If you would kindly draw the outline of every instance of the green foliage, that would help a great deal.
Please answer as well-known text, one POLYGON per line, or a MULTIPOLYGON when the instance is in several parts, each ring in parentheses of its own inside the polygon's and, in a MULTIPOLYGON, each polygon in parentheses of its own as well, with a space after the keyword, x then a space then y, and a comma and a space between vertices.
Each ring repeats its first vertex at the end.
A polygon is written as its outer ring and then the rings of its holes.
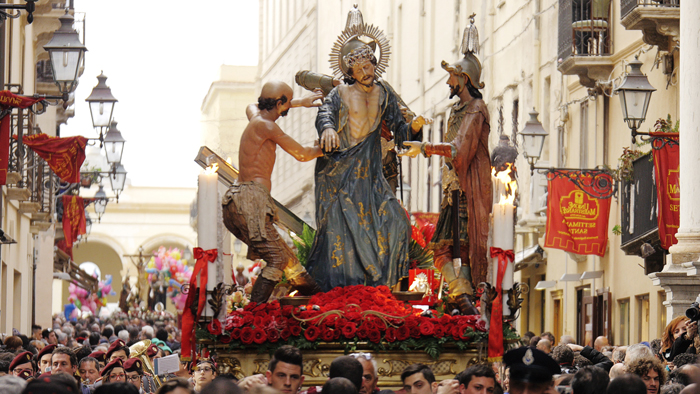
MULTIPOLYGON (((632 181, 634 175, 633 162, 647 153, 637 149, 632 149, 628 147, 624 147, 623 152, 619 159, 618 168, 613 171, 613 176, 616 180, 621 181, 632 181)), ((640 146, 638 143, 636 147, 640 146)))
POLYGON ((619 224, 617 225, 615 225, 612 229, 613 234, 619 236, 622 234, 621 227, 619 224))
POLYGON ((679 121, 678 119, 674 125, 670 114, 669 113, 666 119, 660 118, 656 121, 654 127, 656 132, 673 133, 679 133, 679 121))
POLYGON ((409 250, 409 261, 414 262, 412 261, 417 261, 417 268, 422 269, 435 269, 434 265, 433 252, 425 248, 424 248, 413 239, 411 239, 409 250))
POLYGON ((307 262, 311 249, 315 235, 315 230, 311 229, 305 222, 303 225, 303 230, 301 236, 297 235, 296 236, 292 235, 291 237, 294 244, 297 250, 297 257, 302 265, 305 266, 307 262))

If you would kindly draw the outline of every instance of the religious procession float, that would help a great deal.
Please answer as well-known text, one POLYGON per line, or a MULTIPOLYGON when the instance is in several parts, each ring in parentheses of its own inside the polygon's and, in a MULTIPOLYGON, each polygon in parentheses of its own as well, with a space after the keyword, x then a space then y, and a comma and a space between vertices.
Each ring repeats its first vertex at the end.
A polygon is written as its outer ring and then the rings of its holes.
POLYGON ((452 96, 460 99, 453 106, 444 143, 423 142, 422 127, 433 120, 413 113, 382 75, 388 65, 389 43, 381 29, 365 23, 358 8, 350 10, 346 26, 331 50, 332 77, 304 69, 296 74, 296 83, 313 93, 308 98, 293 99, 293 89, 281 80, 264 83, 258 103, 247 107, 249 124, 242 133, 238 169, 204 146, 195 161, 207 170, 200 175, 197 205, 198 248, 194 250, 195 263, 182 312, 182 360, 214 355, 220 370, 240 377, 266 372, 271 353, 286 343, 304 350, 304 373, 309 384, 321 384, 326 380, 330 362, 339 355, 366 350, 375 354, 381 386, 399 387, 401 370, 415 362, 429 364, 438 378, 451 377, 472 363, 499 360, 505 350, 520 339, 510 324, 517 316, 522 287, 513 281, 514 200, 516 196, 514 162, 518 152, 506 141, 488 154, 489 115, 481 95, 481 65, 478 59, 478 36, 473 17, 462 41, 463 58, 452 64, 443 62, 452 96), (277 145, 301 162, 315 159, 316 230, 310 227, 271 196, 271 177, 277 145), (396 197, 401 179, 399 156, 414 157, 419 154, 444 156, 443 197, 440 214, 409 214, 396 197), (274 122, 297 106, 319 106, 316 123, 320 143, 312 147, 301 147, 274 122), (239 287, 223 274, 223 241, 228 231, 248 246, 248 258, 258 262, 250 283, 239 287), (277 226, 287 231, 296 245, 294 252, 277 231, 277 226))

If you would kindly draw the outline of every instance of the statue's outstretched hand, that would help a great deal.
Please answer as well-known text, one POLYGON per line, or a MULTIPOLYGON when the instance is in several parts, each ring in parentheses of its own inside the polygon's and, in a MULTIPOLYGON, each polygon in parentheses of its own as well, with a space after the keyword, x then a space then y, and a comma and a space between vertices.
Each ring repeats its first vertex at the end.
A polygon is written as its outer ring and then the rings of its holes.
POLYGON ((406 141, 402 143, 407 149, 402 150, 398 152, 399 157, 400 156, 410 156, 408 157, 414 158, 419 154, 421 153, 421 143, 416 141, 406 141))
POLYGON ((427 118, 421 115, 417 117, 412 121, 411 125, 413 129, 413 130, 417 132, 423 126, 427 124, 431 124, 433 123, 433 119, 428 117, 427 118))
POLYGON ((324 130, 320 138, 320 142, 321 146, 325 152, 330 152, 335 149, 339 146, 339 140, 337 132, 334 130, 329 128, 324 130))
POLYGON ((323 101, 324 96, 322 90, 316 87, 310 95, 301 98, 300 102, 301 106, 309 108, 312 107, 317 107, 321 106, 323 101))

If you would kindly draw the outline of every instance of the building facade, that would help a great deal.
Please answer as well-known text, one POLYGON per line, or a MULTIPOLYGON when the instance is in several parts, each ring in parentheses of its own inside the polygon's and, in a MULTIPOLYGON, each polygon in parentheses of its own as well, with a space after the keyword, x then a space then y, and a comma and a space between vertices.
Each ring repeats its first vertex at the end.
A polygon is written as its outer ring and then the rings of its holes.
MULTIPOLYGON (((652 129, 655 121, 670 115, 674 122, 682 117, 678 38, 681 7, 677 1, 609 0, 444 1, 428 0, 398 0, 383 2, 358 1, 366 23, 376 25, 386 33, 393 48, 385 78, 414 112, 435 118, 435 122, 424 129, 424 139, 439 143, 444 131, 452 102, 440 61, 452 62, 460 58, 459 44, 470 14, 476 13, 475 22, 480 32, 483 92, 491 117, 491 148, 501 135, 508 135, 517 147, 521 143, 519 135, 533 108, 539 113, 539 120, 549 134, 537 167, 590 169, 605 166, 616 169, 625 146, 647 152, 650 146, 633 147, 630 143, 630 131, 622 117, 619 98, 612 91, 619 86, 631 60, 638 56, 651 84, 657 88, 640 132, 652 129)), ((680 263, 692 261, 688 258, 675 264, 653 241, 653 235, 639 235, 642 217, 638 217, 637 234, 629 227, 631 210, 637 205, 624 196, 625 184, 620 183, 618 193, 612 197, 608 248, 604 257, 575 255, 543 247, 546 218, 547 177, 536 170, 531 176, 528 164, 521 153, 517 162, 520 193, 515 240, 516 267, 515 280, 530 285, 516 326, 518 331, 553 332, 556 336, 573 335, 581 344, 598 335, 606 335, 616 345, 658 338, 669 319, 683 313, 682 305, 700 290, 680 263), (654 248, 653 256, 642 259, 638 245, 648 241, 654 248), (624 232, 618 236, 611 230, 619 224, 624 232)), ((279 78, 294 86, 296 96, 305 93, 292 83, 296 72, 304 69, 330 74, 329 55, 332 44, 344 26, 352 2, 289 1, 260 0, 260 83, 279 78)), ((301 216, 313 211, 313 168, 280 151, 273 178, 273 195, 301 216)), ((403 160, 403 182, 411 187, 410 211, 438 212, 441 197, 440 158, 403 160)), ((315 112, 302 109, 279 121, 284 131, 307 145, 317 137, 313 125, 315 112)), ((646 184, 637 193, 650 192, 654 185, 646 184)))

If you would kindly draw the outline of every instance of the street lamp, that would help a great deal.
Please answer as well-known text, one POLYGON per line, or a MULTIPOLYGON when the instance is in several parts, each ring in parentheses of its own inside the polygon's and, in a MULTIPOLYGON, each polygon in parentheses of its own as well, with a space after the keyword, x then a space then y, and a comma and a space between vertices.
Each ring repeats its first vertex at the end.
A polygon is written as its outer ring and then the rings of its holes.
POLYGON ((80 41, 78 32, 73 28, 74 17, 66 10, 66 14, 59 18, 62 27, 55 31, 53 36, 49 43, 44 46, 50 57, 54 81, 57 85, 61 93, 65 106, 68 100, 68 95, 75 90, 77 84, 78 74, 84 55, 87 49, 80 41))
POLYGON ((0 25, 2 25, 4 21, 7 17, 13 18, 17 19, 20 15, 19 10, 25 10, 27 13, 27 23, 30 24, 33 22, 33 13, 35 10, 35 2, 38 0, 26 0, 26 2, 24 5, 18 4, 0 4, 0 25), (3 10, 17 10, 17 14, 12 14, 3 10))
POLYGON ((94 209, 96 214, 98 218, 98 222, 101 222, 101 216, 105 213, 107 202, 108 204, 108 199, 103 187, 100 183, 99 188, 94 197, 94 209))
POLYGON ((113 164, 117 167, 110 173, 109 177, 112 189, 116 195, 118 201, 119 194, 123 191, 125 183, 126 177, 126 170, 122 164, 113 164))
POLYGON ((110 128, 106 134, 104 138, 104 144, 107 162, 112 165, 117 164, 121 162, 124 146, 125 141, 121 133, 117 128, 117 122, 112 120, 110 128))
POLYGON ((635 55, 635 60, 629 63, 631 70, 627 75, 624 82, 616 91, 620 97, 624 120, 626 121, 632 133, 632 143, 636 144, 636 136, 639 134, 647 134, 636 132, 645 119, 652 93, 656 90, 649 82, 646 76, 641 71, 642 62, 635 55))
MULTIPOLYGON (((110 88, 106 84, 106 77, 102 71, 98 77, 97 75, 98 83, 93 89, 91 93, 85 101, 89 103, 92 121, 94 128, 102 128, 110 126, 112 118, 114 106, 118 100, 113 96, 110 88)), ((99 134, 103 134, 101 130, 99 134)))
POLYGON ((524 128, 520 133, 523 139, 523 143, 524 155, 530 165, 531 175, 534 173, 535 165, 541 155, 545 138, 549 134, 544 129, 542 125, 537 119, 538 113, 534 108, 529 114, 530 118, 526 123, 524 128))

